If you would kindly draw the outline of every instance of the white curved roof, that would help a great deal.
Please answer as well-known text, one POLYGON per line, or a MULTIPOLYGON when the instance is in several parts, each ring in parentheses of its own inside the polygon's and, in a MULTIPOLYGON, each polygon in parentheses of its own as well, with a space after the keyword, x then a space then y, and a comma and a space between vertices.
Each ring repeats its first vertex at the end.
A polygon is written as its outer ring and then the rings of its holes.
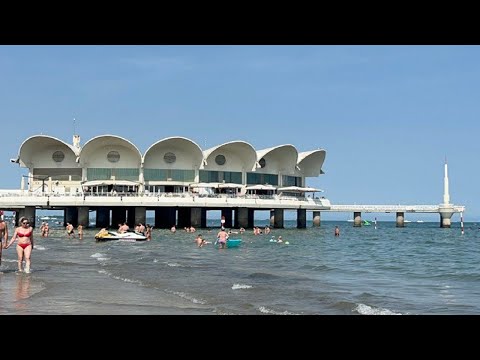
POLYGON ((246 171, 250 171, 256 169, 257 154, 252 145, 244 141, 231 141, 203 151, 204 161, 205 159, 204 167, 207 168, 218 167, 215 161, 215 157, 220 154, 224 155, 228 164, 226 168, 234 170, 241 170, 242 166, 246 171))
POLYGON ((17 159, 11 159, 22 167, 37 168, 46 168, 61 167, 67 169, 76 162, 80 162, 74 167, 103 168, 121 167, 126 168, 141 168, 142 164, 149 168, 162 168, 201 169, 244 172, 255 171, 273 174, 278 173, 297 176, 314 177, 324 174, 322 168, 326 155, 326 150, 320 149, 311 151, 299 152, 295 146, 291 144, 280 145, 256 151, 250 143, 240 140, 227 142, 202 151, 199 145, 190 139, 178 136, 168 137, 158 141, 149 147, 143 156, 135 144, 124 138, 116 135, 107 134, 93 137, 80 148, 48 135, 35 135, 28 138, 22 143, 19 149, 17 159), (63 161, 54 162, 59 159, 55 151, 62 151, 65 156, 63 161), (261 169, 259 161, 265 158, 266 165, 261 169), (226 158, 224 164, 220 165, 222 158, 217 155, 222 155, 226 158), (111 153, 115 151, 119 154, 111 153))
POLYGON ((190 139, 183 137, 169 137, 158 141, 149 147, 146 151, 143 157, 143 161, 146 167, 153 166, 155 162, 163 161, 164 152, 171 152, 175 154, 178 160, 183 160, 182 166, 187 166, 186 162, 192 163, 187 167, 200 167, 203 159, 203 152, 199 145, 190 139))
POLYGON ((31 163, 32 158, 34 155, 38 155, 39 151, 49 148, 53 150, 59 150, 69 152, 75 157, 78 156, 77 149, 73 146, 57 138, 51 136, 45 135, 35 135, 28 138, 21 144, 17 157, 17 162, 23 167, 28 167, 27 163, 31 163))
MULTIPOLYGON (((79 161, 82 165, 87 158, 89 162, 93 159, 89 159, 89 154, 91 153, 98 152, 98 150, 103 148, 107 152, 113 150, 117 150, 123 151, 125 156, 126 154, 129 159, 133 158, 139 164, 136 166, 140 166, 141 162, 142 156, 139 150, 133 143, 126 139, 122 137, 114 135, 107 134, 95 137, 86 142, 81 149, 79 156, 79 161)), ((99 154, 94 157, 102 156, 99 154)), ((124 160, 119 160, 122 162, 124 160)))
POLYGON ((296 147, 290 144, 285 144, 257 151, 257 162, 264 158, 266 163, 265 168, 259 169, 258 167, 257 171, 265 170, 267 172, 281 172, 285 174, 293 175, 295 171, 295 166, 297 165, 298 153, 296 147))
POLYGON ((297 164, 304 176, 309 177, 315 177, 321 175, 319 174, 324 174, 323 170, 321 169, 325 160, 326 152, 323 148, 318 150, 308 151, 299 153, 298 160, 297 164))

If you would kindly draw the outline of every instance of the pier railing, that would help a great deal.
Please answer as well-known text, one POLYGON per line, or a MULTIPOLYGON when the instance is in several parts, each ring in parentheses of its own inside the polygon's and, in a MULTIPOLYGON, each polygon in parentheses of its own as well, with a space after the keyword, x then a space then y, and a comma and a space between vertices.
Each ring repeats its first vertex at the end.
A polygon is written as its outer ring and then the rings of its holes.
POLYGON ((139 206, 154 207, 158 206, 191 207, 208 207, 212 208, 225 207, 249 207, 263 209, 283 208, 288 209, 324 210, 329 209, 330 203, 328 199, 322 198, 316 198, 275 195, 247 195, 239 196, 231 194, 216 194, 203 196, 193 193, 161 193, 157 194, 119 193, 70 193, 64 194, 36 193, 16 191, 9 192, 1 191, 0 196, 0 208, 17 208, 27 206, 33 206, 46 208, 76 206, 139 206))
MULTIPOLYGON (((329 211, 344 212, 363 212, 367 213, 371 212, 380 213, 392 213, 396 212, 417 213, 438 213, 441 207, 445 207, 445 205, 403 205, 400 204, 396 205, 331 205, 329 211)), ((461 212, 465 211, 465 206, 450 205, 452 206, 447 206, 452 208, 454 212, 461 212)))
POLYGON ((156 206, 205 207, 248 207, 268 209, 278 208, 316 210, 335 212, 388 213, 402 212, 407 213, 438 213, 442 210, 447 209, 456 213, 464 212, 466 207, 452 204, 424 205, 404 205, 400 204, 394 205, 332 205, 328 199, 299 196, 271 195, 262 195, 248 194, 240 196, 233 194, 219 194, 201 195, 194 193, 113 193, 109 192, 101 193, 44 193, 15 190, 0 190, 0 208, 11 208, 27 206, 47 207, 90 206, 143 206, 152 207, 156 206))

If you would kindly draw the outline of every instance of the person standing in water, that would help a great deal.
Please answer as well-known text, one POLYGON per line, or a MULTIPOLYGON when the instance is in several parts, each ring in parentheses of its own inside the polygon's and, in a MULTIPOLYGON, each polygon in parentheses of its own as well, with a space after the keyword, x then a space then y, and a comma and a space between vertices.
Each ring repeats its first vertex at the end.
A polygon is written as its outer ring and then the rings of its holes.
POLYGON ((229 235, 228 234, 223 227, 217 234, 217 240, 220 245, 220 248, 224 249, 225 247, 226 249, 226 243, 228 239, 229 235))
POLYGON ((153 230, 151 226, 148 224, 146 224, 145 235, 147 239, 147 241, 151 241, 152 239, 152 230, 153 230))
POLYGON ((77 228, 79 239, 82 240, 83 238, 83 225, 81 224, 79 224, 77 228))
POLYGON ((25 273, 30 273, 31 257, 31 253, 34 246, 33 233, 33 229, 26 218, 22 217, 20 220, 21 226, 17 227, 10 241, 5 248, 7 250, 14 241, 19 240, 16 247, 18 259, 18 271, 23 273, 22 264, 25 258, 25 273))
POLYGON ((0 217, 0 264, 1 266, 2 251, 3 249, 6 245, 8 241, 8 226, 7 224, 2 217, 1 219, 0 217))
POLYGON ((336 237, 340 236, 340 230, 338 226, 335 226, 334 234, 335 236, 336 237))

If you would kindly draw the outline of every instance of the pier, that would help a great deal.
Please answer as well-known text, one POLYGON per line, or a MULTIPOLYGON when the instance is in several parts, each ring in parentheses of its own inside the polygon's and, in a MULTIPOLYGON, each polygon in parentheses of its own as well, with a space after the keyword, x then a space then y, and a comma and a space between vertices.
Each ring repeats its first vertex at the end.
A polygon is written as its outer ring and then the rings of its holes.
POLYGON ((270 210, 270 225, 275 228, 284 228, 284 211, 296 211, 298 228, 306 228, 307 212, 311 212, 313 226, 321 226, 321 212, 353 212, 354 226, 362 226, 361 212, 395 213, 397 227, 404 226, 404 213, 439 213, 441 227, 448 228, 455 213, 463 213, 464 207, 450 203, 447 161, 445 167, 443 204, 435 205, 335 205, 323 196, 318 196, 323 190, 306 186, 306 179, 326 174, 322 168, 327 153, 322 149, 299 152, 291 143, 258 150, 245 141, 232 141, 204 150, 191 140, 183 137, 171 137, 155 142, 142 154, 136 146, 126 139, 113 135, 102 135, 89 140, 81 147, 79 135, 74 135, 72 145, 47 135, 35 135, 25 140, 20 147, 17 157, 9 161, 28 169, 28 175, 21 176, 20 189, 0 190, 0 210, 15 211, 15 225, 25 216, 35 228, 36 210, 64 210, 64 224, 90 226, 91 212, 95 213, 95 228, 114 227, 125 222, 131 227, 139 223, 145 223, 147 210, 155 213, 155 228, 185 227, 190 226, 205 228, 208 210, 220 210, 227 228, 254 228, 254 212, 260 210, 270 210))
POLYGON ((443 203, 438 205, 332 205, 328 211, 335 212, 346 212, 353 213, 353 218, 354 222, 353 226, 357 227, 362 226, 362 222, 361 213, 395 213, 396 225, 398 227, 404 227, 405 213, 438 213, 440 216, 440 226, 446 228, 451 226, 451 218, 454 213, 463 213, 465 210, 465 206, 460 206, 448 204, 446 207, 443 203))
POLYGON ((275 228, 284 228, 284 211, 293 210, 297 212, 297 228, 306 228, 307 212, 310 212, 313 226, 321 226, 321 212, 339 212, 352 213, 355 227, 362 226, 362 213, 395 213, 396 227, 404 227, 405 213, 438 213, 440 217, 440 226, 446 228, 451 227, 451 219, 454 214, 464 212, 466 207, 452 204, 426 205, 336 205, 324 198, 315 198, 272 195, 259 197, 253 195, 239 196, 219 195, 211 197, 204 197, 192 194, 164 193, 160 195, 131 194, 127 193, 96 195, 80 194, 76 195, 40 194, 22 194, 22 191, 9 191, 1 190, 0 195, 0 210, 16 211, 16 221, 23 216, 27 217, 35 227, 36 210, 64 210, 64 223, 69 222, 75 226, 81 223, 89 227, 90 212, 95 211, 95 227, 109 227, 125 221, 131 226, 140 222, 145 223, 147 210, 153 210, 155 214, 155 228, 169 228, 174 225, 181 227, 190 226, 201 228, 206 226, 207 210, 220 210, 226 221, 225 226, 229 228, 252 228, 254 224, 254 211, 259 210, 270 210, 270 225, 275 228))

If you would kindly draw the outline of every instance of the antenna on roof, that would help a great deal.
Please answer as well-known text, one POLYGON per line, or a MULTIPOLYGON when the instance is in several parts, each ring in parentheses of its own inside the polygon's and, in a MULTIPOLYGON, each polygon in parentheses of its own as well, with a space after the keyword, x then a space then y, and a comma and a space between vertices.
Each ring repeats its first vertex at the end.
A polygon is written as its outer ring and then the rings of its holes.
POLYGON ((75 136, 76 133, 75 118, 73 118, 73 132, 75 136))

